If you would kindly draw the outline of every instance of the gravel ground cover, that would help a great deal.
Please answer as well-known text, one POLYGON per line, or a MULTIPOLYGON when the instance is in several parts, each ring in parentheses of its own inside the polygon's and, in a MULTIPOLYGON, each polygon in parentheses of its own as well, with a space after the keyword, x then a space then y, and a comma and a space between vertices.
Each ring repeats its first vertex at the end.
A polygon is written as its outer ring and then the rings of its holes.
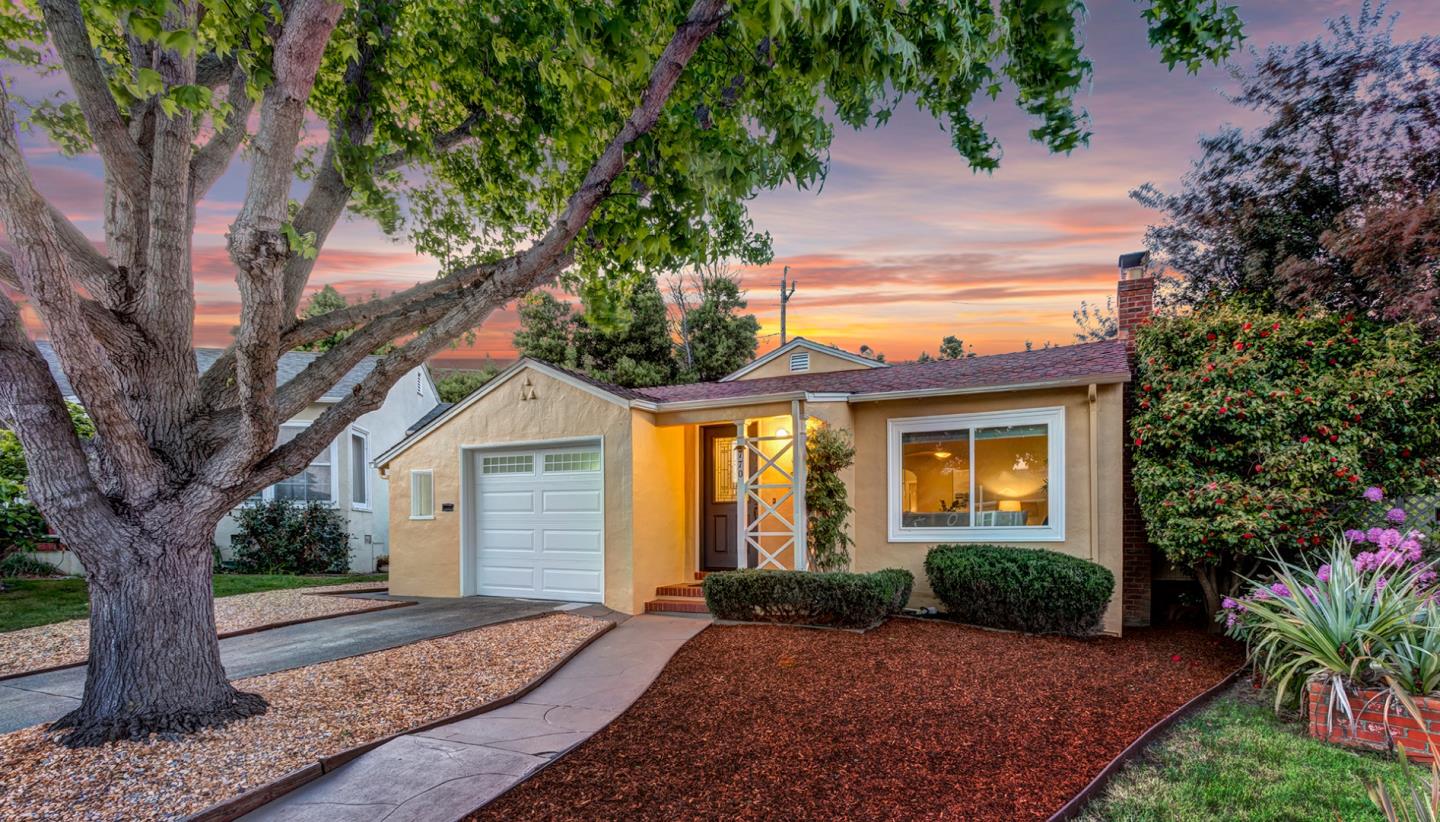
POLYGON ((523 686, 603 627, 605 622, 565 613, 495 625, 366 655, 235 681, 239 688, 264 695, 271 703, 268 713, 184 738, 117 743, 97 748, 70 750, 55 744, 41 726, 0 736, 0 820, 158 820, 184 817, 344 749, 477 706, 523 686))
MULTIPOLYGON (((378 600, 317 594, 376 589, 384 584, 375 582, 359 582, 338 585, 275 590, 217 598, 215 608, 218 632, 224 634, 253 628, 264 625, 345 613, 356 613, 386 607, 393 603, 378 600)), ((88 655, 88 619, 78 619, 0 633, 0 676, 84 662, 88 655)))
POLYGON ((471 816, 475 820, 606 819, 922 819, 1003 820, 1046 819, 1148 727, 1231 672, 1244 657, 1232 642, 1197 632, 1154 630, 1129 632, 1125 638, 1078 640, 999 633, 938 621, 896 619, 866 634, 769 626, 711 626, 682 648, 648 691, 619 719, 553 765, 471 816))

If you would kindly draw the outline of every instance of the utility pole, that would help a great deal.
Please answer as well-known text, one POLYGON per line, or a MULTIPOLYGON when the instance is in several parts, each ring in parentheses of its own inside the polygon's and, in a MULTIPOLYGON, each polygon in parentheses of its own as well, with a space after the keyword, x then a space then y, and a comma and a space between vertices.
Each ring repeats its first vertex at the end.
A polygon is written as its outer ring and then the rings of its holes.
POLYGON ((784 266, 780 288, 780 345, 784 346, 787 341, 786 323, 787 305, 799 281, 791 281, 787 284, 789 266, 784 266))

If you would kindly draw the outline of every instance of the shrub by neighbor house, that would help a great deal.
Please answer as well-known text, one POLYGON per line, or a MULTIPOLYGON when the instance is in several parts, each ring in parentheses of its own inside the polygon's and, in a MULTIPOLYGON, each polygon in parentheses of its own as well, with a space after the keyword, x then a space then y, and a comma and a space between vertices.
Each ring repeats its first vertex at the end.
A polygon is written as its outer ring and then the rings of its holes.
POLYGON ((870 628, 902 608, 913 585, 913 575, 901 569, 888 569, 874 573, 822 572, 747 569, 710 574, 704 579, 703 588, 707 607, 717 618, 744 621, 758 621, 828 626, 844 628, 870 628))
POLYGON ((1047 550, 1014 548, 990 545, 940 545, 928 552, 924 567, 932 589, 954 618, 969 624, 1035 633, 1055 633, 1074 636, 1090 635, 1098 629, 1114 588, 1114 576, 1108 569, 1093 562, 1047 550))
POLYGON ((327 503, 313 502, 303 504, 288 500, 277 499, 246 504, 232 515, 240 527, 232 539, 234 570, 240 573, 277 574, 301 574, 338 573, 348 569, 351 551, 350 538, 343 515, 327 503))
POLYGON ((1363 512, 1354 505, 1358 490, 1383 480, 1392 497, 1427 492, 1440 483, 1440 345, 1426 342, 1413 324, 1387 324, 1324 312, 1292 314, 1262 311, 1234 301, 1204 308, 1189 316, 1162 318, 1137 330, 1137 406, 1131 425, 1135 459, 1134 480, 1150 541, 1175 565, 1194 571, 1212 614, 1266 553, 1277 548, 1289 556, 1320 549, 1330 528, 1354 528, 1363 512))

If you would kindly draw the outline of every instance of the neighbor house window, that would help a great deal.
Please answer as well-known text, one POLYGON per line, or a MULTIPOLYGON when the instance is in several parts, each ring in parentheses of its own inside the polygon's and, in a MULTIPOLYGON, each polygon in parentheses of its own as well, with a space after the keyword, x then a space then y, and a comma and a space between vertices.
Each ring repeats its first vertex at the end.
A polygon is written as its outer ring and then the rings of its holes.
POLYGON ((889 536, 892 541, 1055 541, 1064 540, 1063 517, 1063 438, 1064 408, 1049 408, 978 414, 892 419, 889 423, 889 536))
POLYGON ((411 470, 410 475, 411 499, 411 519, 433 519, 434 513, 433 474, 430 469, 424 470, 411 470))
POLYGON ((350 435, 350 448, 352 503, 353 507, 366 510, 370 509, 370 474, 368 462, 368 433, 358 429, 352 429, 350 435))
MULTIPOLYGON (((270 487, 263 493, 266 499, 284 499, 299 502, 331 502, 335 500, 333 467, 335 446, 333 442, 321 450, 303 471, 270 487)), ((285 423, 279 427, 277 445, 283 445, 298 436, 309 424, 285 423)))

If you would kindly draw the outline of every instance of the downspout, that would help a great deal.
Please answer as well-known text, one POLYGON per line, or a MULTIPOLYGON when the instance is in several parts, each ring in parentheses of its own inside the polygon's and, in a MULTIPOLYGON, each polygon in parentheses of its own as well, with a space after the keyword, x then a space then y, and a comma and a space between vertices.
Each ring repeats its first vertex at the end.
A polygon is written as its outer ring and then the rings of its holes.
POLYGON ((1099 536, 1098 487, 1098 444, 1097 440, 1098 418, 1098 385, 1091 383, 1088 388, 1088 412, 1089 488, 1088 502, 1089 510, 1089 538, 1088 553, 1090 561, 1096 561, 1099 536))

